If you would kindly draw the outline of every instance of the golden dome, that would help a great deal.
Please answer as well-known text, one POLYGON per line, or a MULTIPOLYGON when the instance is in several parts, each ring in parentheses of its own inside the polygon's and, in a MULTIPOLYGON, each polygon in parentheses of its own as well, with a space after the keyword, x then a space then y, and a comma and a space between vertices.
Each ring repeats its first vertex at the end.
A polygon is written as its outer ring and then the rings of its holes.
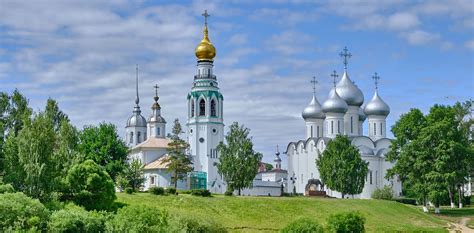
POLYGON ((198 59, 201 60, 212 60, 216 55, 216 50, 214 46, 212 44, 208 37, 208 31, 207 24, 204 29, 204 37, 201 41, 197 46, 195 50, 195 54, 198 59))

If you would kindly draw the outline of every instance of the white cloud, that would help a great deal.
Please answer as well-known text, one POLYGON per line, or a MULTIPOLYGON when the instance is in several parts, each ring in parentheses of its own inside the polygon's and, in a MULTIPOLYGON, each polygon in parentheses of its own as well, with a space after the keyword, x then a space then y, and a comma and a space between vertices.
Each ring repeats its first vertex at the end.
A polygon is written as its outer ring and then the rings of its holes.
POLYGON ((401 13, 396 13, 388 17, 388 26, 393 29, 396 30, 404 30, 413 28, 418 26, 420 23, 417 16, 411 13, 405 12, 399 12, 401 13))
POLYGON ((287 30, 277 34, 273 35, 267 40, 266 44, 268 49, 284 55, 295 54, 300 53, 307 50, 308 46, 307 45, 313 41, 315 41, 313 37, 304 33, 292 30, 287 30))
POLYGON ((410 44, 415 45, 426 45, 430 43, 434 42, 439 39, 439 35, 428 32, 421 30, 415 30, 410 32, 402 34, 402 35, 410 44))
POLYGON ((466 47, 471 50, 474 51, 474 39, 471 40, 467 41, 466 40, 465 45, 466 47))
POLYGON ((230 37, 230 39, 228 40, 230 44, 235 45, 240 45, 244 44, 248 41, 248 37, 247 34, 242 33, 238 33, 230 37))

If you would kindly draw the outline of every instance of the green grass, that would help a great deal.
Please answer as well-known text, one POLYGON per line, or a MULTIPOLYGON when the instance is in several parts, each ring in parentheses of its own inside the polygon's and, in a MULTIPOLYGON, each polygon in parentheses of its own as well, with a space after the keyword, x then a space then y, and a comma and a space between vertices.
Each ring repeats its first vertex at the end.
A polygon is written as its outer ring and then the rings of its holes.
POLYGON ((198 197, 188 195, 170 196, 157 196, 145 193, 139 193, 131 195, 118 193, 118 201, 127 205, 147 205, 167 209, 171 214, 183 216, 192 216, 205 219, 210 219, 220 223, 232 232, 273 232, 277 231, 296 219, 303 217, 313 218, 324 225, 329 214, 347 211, 360 211, 366 218, 366 231, 371 232, 383 232, 392 231, 411 232, 415 231, 446 232, 447 221, 434 216, 423 213, 420 208, 391 201, 375 200, 328 199, 324 198, 290 197, 273 198, 267 197, 227 197, 218 195, 210 198, 198 197))

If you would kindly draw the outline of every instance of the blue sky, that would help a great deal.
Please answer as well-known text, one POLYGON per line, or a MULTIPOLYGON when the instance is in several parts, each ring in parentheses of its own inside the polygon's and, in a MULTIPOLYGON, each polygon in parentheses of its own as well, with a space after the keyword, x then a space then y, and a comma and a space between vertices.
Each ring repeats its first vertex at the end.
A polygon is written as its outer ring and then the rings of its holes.
POLYGON ((196 66, 194 49, 202 37, 203 18, 201 14, 206 8, 211 15, 209 22, 210 38, 216 47, 215 70, 224 98, 224 113, 226 126, 236 120, 251 129, 256 149, 264 154, 264 161, 271 161, 277 144, 284 149, 288 143, 304 138, 304 122, 301 117, 301 112, 311 99, 312 91, 310 83, 312 75, 318 78, 317 96, 321 103, 325 100, 331 84, 329 74, 333 69, 342 74, 343 66, 339 53, 345 45, 352 54, 348 67, 350 77, 364 92, 366 102, 373 96, 374 86, 371 76, 377 71, 380 76, 380 95, 391 107, 387 125, 392 125, 400 115, 412 108, 419 108, 425 112, 435 103, 448 104, 473 98, 474 81, 474 4, 471 0, 435 1, 385 0, 285 1, 197 1, 15 1, 1 0, 0 5, 0 91, 10 92, 16 87, 30 99, 31 106, 36 110, 43 109, 46 100, 49 96, 58 100, 61 107, 78 127, 103 121, 115 123, 123 136, 125 122, 133 111, 135 64, 140 65, 140 93, 143 116, 149 116, 155 82, 160 85, 160 102, 163 116, 171 123, 175 117, 186 122, 186 96, 191 87, 196 66))

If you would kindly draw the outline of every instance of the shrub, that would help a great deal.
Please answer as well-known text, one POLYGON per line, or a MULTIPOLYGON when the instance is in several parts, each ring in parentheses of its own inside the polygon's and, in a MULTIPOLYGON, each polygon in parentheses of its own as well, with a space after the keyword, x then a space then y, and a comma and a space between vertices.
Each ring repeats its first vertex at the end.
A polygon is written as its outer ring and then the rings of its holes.
POLYGON ((174 228, 178 228, 171 231, 175 232, 179 232, 201 233, 224 233, 228 232, 223 226, 214 222, 205 221, 205 220, 187 217, 183 218, 179 218, 174 220, 178 223, 174 223, 172 224, 174 228))
POLYGON ((127 189, 126 187, 124 191, 126 192, 124 193, 131 194, 134 192, 133 188, 127 187, 127 189))
POLYGON ((356 233, 365 232, 364 223, 365 225, 365 219, 360 213, 356 212, 348 212, 346 213, 342 213, 330 215, 327 221, 328 228, 331 232, 342 233, 349 232, 356 233))
POLYGON ((176 189, 172 187, 168 187, 166 190, 167 193, 173 195, 175 195, 177 191, 176 189))
POLYGON ((318 224, 315 220, 307 218, 303 218, 292 222, 282 229, 280 232, 285 233, 323 233, 324 231, 323 227, 318 224))
POLYGON ((165 193, 165 189, 162 187, 151 187, 148 191, 153 194, 156 195, 164 195, 165 193))
POLYGON ((417 205, 417 200, 413 198, 394 198, 396 199, 392 199, 395 200, 397 202, 403 203, 404 204, 417 205))
POLYGON ((69 189, 69 193, 72 197, 72 199, 75 203, 84 207, 88 210, 106 210, 110 208, 116 198, 114 183, 105 169, 91 160, 87 160, 79 164, 74 165, 67 173, 66 181, 69 189))
POLYGON ((31 230, 35 231, 36 230, 40 231, 46 227, 47 220, 49 216, 49 212, 39 200, 33 199, 20 192, 15 193, 8 193, 0 194, 0 231, 8 231, 31 230))
POLYGON ((229 190, 228 190, 223 194, 226 196, 233 196, 233 192, 229 190))
POLYGON ((58 211, 53 212, 53 213, 48 224, 48 231, 53 232, 104 232, 105 228, 106 216, 102 213, 94 212, 96 211, 89 212, 82 208, 74 205, 70 204, 63 209, 58 211))
POLYGON ((375 190, 374 191, 371 196, 374 199, 391 200, 392 200, 393 196, 392 188, 390 186, 386 185, 382 188, 378 188, 375 190))
POLYGON ((192 190, 191 191, 191 195, 198 196, 206 197, 210 197, 211 195, 210 191, 206 189, 194 189, 192 190))
POLYGON ((168 232, 169 224, 169 217, 167 212, 153 207, 147 206, 128 206, 118 210, 116 215, 112 219, 106 223, 106 228, 108 232, 168 232))
POLYGON ((7 193, 11 193, 15 192, 15 191, 12 185, 10 184, 0 184, 0 194, 7 193))
POLYGON ((191 194, 191 190, 177 190, 178 193, 183 194, 191 194))

